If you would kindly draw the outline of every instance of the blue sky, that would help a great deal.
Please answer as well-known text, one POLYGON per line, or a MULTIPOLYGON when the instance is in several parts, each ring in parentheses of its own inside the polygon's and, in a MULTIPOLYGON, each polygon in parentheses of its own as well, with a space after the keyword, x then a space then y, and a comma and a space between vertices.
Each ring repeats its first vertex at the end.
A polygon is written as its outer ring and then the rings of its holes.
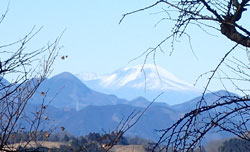
MULTIPOLYGON (((87 72, 108 73, 125 66, 143 63, 144 58, 140 58, 134 62, 127 64, 130 60, 137 56, 148 48, 154 46, 158 43, 169 33, 171 26, 171 22, 164 22, 155 27, 155 24, 161 19, 163 15, 159 13, 160 7, 132 15, 126 18, 120 26, 118 23, 121 18, 123 13, 145 6, 153 0, 128 0, 124 1, 110 0, 76 0, 72 1, 66 0, 62 0, 58 1, 54 0, 12 0, 10 3, 10 9, 6 19, 0 26, 0 34, 5 36, 1 38, 1 43, 13 41, 23 36, 35 25, 38 27, 42 26, 44 27, 32 44, 34 48, 39 47, 51 40, 55 39, 65 28, 66 30, 61 41, 63 48, 61 54, 70 56, 66 61, 58 60, 55 65, 53 75, 65 71, 75 73, 87 72)), ((234 44, 226 39, 217 32, 209 29, 209 32, 219 36, 217 37, 208 35, 200 29, 190 27, 188 31, 192 36, 192 40, 193 48, 198 59, 195 58, 189 46, 188 40, 185 38, 175 45, 175 50, 170 57, 169 52, 170 48, 166 45, 165 49, 166 53, 158 53, 156 60, 157 64, 167 69, 178 77, 191 83, 202 73, 211 70, 219 61, 227 50, 234 44)), ((1 11, 6 7, 2 4, 1 11)), ((246 57, 243 52, 242 58, 246 57)), ((8 1, 3 0, 7 5, 8 1)))

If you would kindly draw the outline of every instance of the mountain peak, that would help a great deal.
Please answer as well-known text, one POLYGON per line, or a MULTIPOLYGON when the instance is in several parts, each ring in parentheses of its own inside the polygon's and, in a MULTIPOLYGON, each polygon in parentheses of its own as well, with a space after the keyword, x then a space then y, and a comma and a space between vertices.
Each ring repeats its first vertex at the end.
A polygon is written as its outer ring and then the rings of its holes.
POLYGON ((165 69, 164 68, 154 64, 144 64, 140 65, 136 65, 131 67, 127 67, 121 70, 127 71, 131 70, 135 70, 137 73, 145 75, 145 77, 146 79, 148 75, 149 78, 157 79, 161 81, 161 79, 167 79, 178 82, 182 83, 186 83, 188 86, 189 84, 177 78, 176 76, 165 69))
POLYGON ((195 88, 190 84, 178 78, 173 74, 165 69, 157 65, 151 64, 146 64, 142 65, 138 65, 126 67, 117 70, 109 74, 101 75, 97 77, 92 77, 91 80, 89 76, 87 80, 80 76, 83 74, 78 75, 81 80, 89 86, 94 89, 105 93, 114 94, 121 98, 125 98, 130 100, 134 99, 139 96, 143 96, 145 98, 150 101, 152 100, 162 92, 166 92, 157 100, 160 102, 164 102, 169 104, 174 103, 179 103, 192 98, 198 94, 199 94, 199 90, 195 88))
POLYGON ((80 79, 74 75, 69 72, 64 72, 60 73, 50 78, 58 81, 68 81, 72 83, 78 83, 84 85, 80 79))
POLYGON ((110 74, 105 75, 99 78, 100 84, 108 88, 112 87, 117 89, 118 88, 126 87, 135 88, 145 88, 151 90, 189 90, 194 89, 192 85, 184 81, 179 79, 173 74, 161 67, 153 64, 146 64, 142 65, 138 65, 119 69, 114 72, 110 74))
POLYGON ((65 86, 69 86, 67 87, 65 88, 72 87, 81 88, 82 91, 83 89, 85 93, 91 92, 91 89, 86 86, 81 80, 72 74, 68 72, 63 72, 61 73, 56 75, 49 79, 49 82, 56 86, 61 86, 59 87, 64 88, 65 86))
POLYGON ((141 96, 140 96, 135 98, 131 101, 133 102, 135 101, 146 102, 151 102, 149 101, 145 98, 141 96))
POLYGON ((54 77, 66 79, 78 79, 78 78, 74 76, 74 75, 69 72, 63 72, 61 73, 54 76, 54 77))
POLYGON ((138 65, 130 66, 123 68, 124 70, 133 69, 141 70, 146 69, 157 70, 158 69, 162 70, 162 69, 166 70, 158 65, 152 64, 140 64, 138 65))

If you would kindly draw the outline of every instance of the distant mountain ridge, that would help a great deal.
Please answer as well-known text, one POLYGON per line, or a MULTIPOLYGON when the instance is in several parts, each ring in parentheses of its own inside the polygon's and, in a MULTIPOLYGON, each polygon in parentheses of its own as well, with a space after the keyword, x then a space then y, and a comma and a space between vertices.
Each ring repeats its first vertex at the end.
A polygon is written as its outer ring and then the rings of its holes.
MULTIPOLYGON (((143 97, 138 97, 132 100, 128 100, 119 98, 114 95, 111 95, 98 92, 90 88, 76 77, 70 73, 65 72, 45 80, 44 82, 37 91, 35 95, 31 100, 30 105, 27 109, 28 113, 34 110, 33 105, 41 103, 43 96, 40 92, 46 92, 46 100, 48 101, 52 100, 47 110, 47 113, 50 119, 53 120, 51 125, 61 126, 65 127, 66 131, 75 135, 83 135, 92 132, 112 131, 118 126, 120 121, 125 119, 134 111, 141 112, 152 102, 143 97)), ((193 109, 201 97, 198 97, 191 100, 187 100, 181 104, 171 106, 165 103, 161 103, 157 102, 153 103, 138 122, 127 134, 131 136, 139 136, 151 139, 158 139, 158 135, 155 129, 163 129, 168 127, 183 115, 183 113, 188 112, 193 109)), ((235 94, 225 91, 219 91, 205 95, 206 102, 211 103, 218 100, 220 96, 230 95, 235 96, 235 94)), ((225 136, 223 135, 216 134, 216 138, 223 137, 225 136)), ((43 124, 47 127, 51 124, 43 124)))
MULTIPOLYGON (((109 105, 126 104, 137 107, 145 107, 149 105, 150 101, 143 97, 139 96, 132 100, 128 100, 116 97, 115 95, 102 93, 92 89, 87 86, 75 76, 68 72, 64 72, 45 80, 39 88, 32 99, 32 104, 37 104, 41 102, 43 97, 40 92, 47 92, 45 101, 50 102, 51 105, 57 108, 67 109, 71 109, 79 111, 80 110, 87 106, 102 106, 109 105)), ((161 105, 168 105, 164 103, 155 103, 161 105)))
POLYGON ((80 79, 88 86, 96 90, 101 92, 114 94, 119 97, 131 100, 140 96, 144 97, 148 100, 151 100, 157 96, 162 92, 166 92, 157 100, 163 102, 170 104, 175 104, 180 103, 197 96, 201 93, 192 85, 178 78, 174 75, 163 68, 159 66, 155 66, 154 64, 146 64, 144 65, 138 65, 130 67, 121 68, 112 73, 104 75, 92 74, 94 73, 86 74, 83 73, 76 76, 80 79))
MULTIPOLYGON (((129 115, 133 112, 141 112, 145 109, 141 107, 137 107, 125 104, 119 104, 115 105, 95 106, 88 106, 78 111, 74 110, 65 110, 56 108, 52 106, 49 106, 46 114, 51 121, 50 123, 43 124, 46 129, 50 126, 56 126, 60 127, 63 126, 68 133, 78 136, 81 135, 85 135, 91 132, 98 132, 100 133, 113 131, 119 126, 120 122, 126 120, 129 115)), ((178 114, 170 108, 164 108, 166 107, 152 105, 152 107, 148 109, 136 124, 136 125, 129 130, 126 134, 128 136, 137 136, 149 139, 153 139, 155 140, 159 138, 158 134, 154 129, 161 129, 166 127, 173 123, 177 119, 178 114)))
MULTIPOLYGON (((237 94, 223 90, 220 90, 218 91, 205 94, 204 98, 203 100, 209 105, 213 104, 215 102, 222 102, 224 100, 228 100, 221 97, 227 96, 229 98, 233 98, 238 96, 237 94)), ((191 100, 189 100, 180 104, 177 104, 170 107, 177 111, 181 113, 185 113, 190 111, 196 107, 198 102, 201 100, 201 96, 199 96, 191 100)))
POLYGON ((95 105, 99 106, 106 105, 121 104, 126 102, 126 100, 115 97, 117 96, 104 94, 93 90, 89 88, 84 84, 76 77, 70 73, 66 72, 64 72, 44 81, 40 87, 39 88, 33 99, 34 102, 40 102, 42 97, 39 92, 48 92, 46 96, 46 100, 49 101, 49 100, 53 100, 51 104, 56 107, 59 108, 66 108, 79 110, 89 105, 95 105))
POLYGON ((82 78, 79 76, 82 80, 99 80, 104 87, 111 88, 109 87, 118 89, 125 86, 129 87, 138 88, 142 88, 146 87, 146 89, 153 90, 157 89, 158 90, 195 90, 195 88, 190 84, 179 79, 174 75, 161 67, 151 64, 147 64, 143 65, 138 65, 130 67, 121 68, 110 74, 99 76, 97 74, 91 74, 87 76, 89 77, 83 76, 82 78))
MULTIPOLYGON (((63 126, 70 133, 76 135, 85 135, 91 132, 101 132, 105 131, 107 132, 112 131, 117 128, 121 121, 126 119, 132 112, 142 112, 145 108, 150 102, 144 101, 144 99, 140 97, 140 98, 134 100, 134 104, 132 100, 124 104, 108 105, 99 106, 91 105, 85 107, 78 111, 74 110, 65 110, 52 107, 49 107, 48 112, 49 118, 58 126, 63 126)), ((187 112, 192 111, 194 107, 187 106, 191 104, 191 106, 197 102, 198 96, 196 99, 189 101, 179 105, 174 106, 170 106, 163 103, 153 103, 147 111, 143 115, 141 119, 137 122, 135 126, 130 129, 125 135, 132 136, 137 136, 153 140, 157 140, 159 138, 158 134, 155 130, 163 129, 168 127, 181 117, 183 114, 183 112, 187 112)), ((218 91, 213 94, 209 94, 205 95, 206 101, 212 102, 220 97, 215 94, 225 95, 229 92, 223 91, 218 91)), ((219 139, 230 136, 227 134, 213 133, 208 135, 209 139, 219 139)))

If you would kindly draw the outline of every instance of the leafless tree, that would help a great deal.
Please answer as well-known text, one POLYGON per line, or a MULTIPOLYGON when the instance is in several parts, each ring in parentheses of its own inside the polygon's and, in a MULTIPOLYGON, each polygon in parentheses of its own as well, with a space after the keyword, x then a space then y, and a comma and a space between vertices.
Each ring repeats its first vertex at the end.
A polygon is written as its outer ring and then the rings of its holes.
MULTIPOLYGON (((10 139, 17 138, 16 136, 20 133, 24 132, 30 135, 26 141, 27 142, 37 139, 36 138, 37 131, 40 129, 39 127, 42 122, 48 120, 44 115, 47 105, 48 104, 44 102, 46 97, 46 91, 40 93, 43 98, 42 104, 34 108, 30 111, 27 109, 30 103, 32 103, 32 97, 37 90, 40 85, 46 78, 51 72, 53 64, 58 54, 59 49, 60 49, 59 45, 60 35, 56 40, 51 43, 50 42, 40 48, 36 50, 29 49, 29 45, 35 36, 40 32, 41 28, 38 29, 34 27, 33 29, 22 38, 14 42, 7 44, 1 44, 0 47, 0 151, 15 151, 10 146, 10 139)), ((2 23, 8 11, 8 9, 2 16, 0 20, 2 23)))
POLYGON ((145 56, 145 63, 149 55, 154 55, 159 51, 163 51, 162 46, 167 43, 171 44, 172 50, 174 50, 175 42, 181 38, 179 37, 187 36, 189 40, 193 36, 189 34, 187 29, 191 26, 202 29, 203 31, 207 33, 207 29, 213 29, 218 35, 222 34, 229 40, 236 44, 224 55, 219 63, 217 63, 214 69, 206 73, 199 76, 198 81, 202 78, 207 78, 204 88, 204 91, 201 98, 197 103, 195 108, 184 115, 176 122, 168 128, 160 130, 162 134, 156 145, 151 149, 154 151, 159 148, 163 151, 193 151, 202 144, 202 142, 206 135, 213 131, 220 132, 220 131, 230 133, 242 139, 249 140, 249 135, 250 105, 249 103, 250 99, 249 95, 250 71, 249 73, 250 66, 247 60, 241 59, 242 51, 247 52, 249 60, 250 36, 249 25, 243 24, 249 16, 249 6, 250 0, 181 0, 177 1, 171 0, 159 0, 147 6, 124 14, 120 21, 120 23, 129 15, 152 9, 161 7, 161 13, 164 15, 159 23, 165 20, 171 21, 174 24, 168 35, 157 45, 144 52, 138 57, 145 56), (223 95, 218 95, 217 99, 211 102, 206 100, 205 95, 209 90, 209 86, 213 81, 221 85, 222 89, 227 90, 234 90, 240 93, 239 95, 233 94, 229 92, 223 95))

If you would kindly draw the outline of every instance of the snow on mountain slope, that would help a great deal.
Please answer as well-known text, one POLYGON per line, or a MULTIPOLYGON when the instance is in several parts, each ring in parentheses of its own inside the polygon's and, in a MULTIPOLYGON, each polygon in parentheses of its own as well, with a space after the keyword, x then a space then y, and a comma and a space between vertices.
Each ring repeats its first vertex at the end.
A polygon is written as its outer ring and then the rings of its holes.
POLYGON ((101 76, 95 73, 91 72, 92 73, 85 73, 77 74, 77 77, 81 79, 82 80, 86 81, 90 80, 99 79, 101 76))
POLYGON ((109 88, 118 89, 124 87, 135 88, 139 89, 156 90, 195 90, 193 86, 184 81, 179 79, 174 75, 163 68, 152 64, 145 64, 144 66, 140 65, 129 67, 123 68, 116 71, 110 74, 105 75, 101 76, 97 76, 96 74, 92 74, 92 80, 90 75, 78 75, 81 80, 86 81, 98 81, 99 85, 100 85, 105 88, 109 88))
POLYGON ((193 98, 199 95, 199 91, 190 84, 178 78, 173 74, 169 72, 163 68, 152 64, 145 64, 144 66, 140 65, 122 68, 115 71, 109 74, 101 75, 90 73, 83 73, 77 75, 86 85, 95 90, 106 93, 113 94, 119 97, 124 98, 131 100, 140 96, 144 97, 148 100, 151 101, 162 92, 166 92, 157 101, 164 102, 170 104, 175 104, 183 102, 193 98))

